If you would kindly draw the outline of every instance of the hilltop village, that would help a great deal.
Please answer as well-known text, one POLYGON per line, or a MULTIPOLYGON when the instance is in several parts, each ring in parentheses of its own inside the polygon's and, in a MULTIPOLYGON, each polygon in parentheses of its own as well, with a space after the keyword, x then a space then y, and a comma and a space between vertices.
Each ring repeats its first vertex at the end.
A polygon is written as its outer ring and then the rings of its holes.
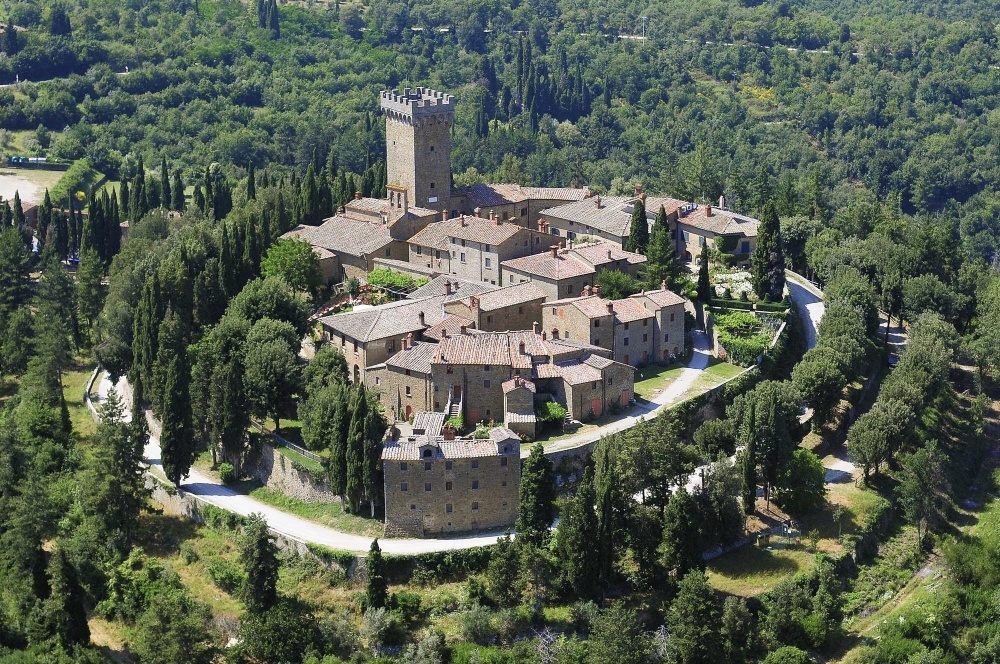
POLYGON ((747 265, 756 244, 759 221, 725 209, 646 194, 637 183, 634 196, 601 196, 585 188, 537 188, 504 183, 454 187, 450 170, 450 147, 456 100, 447 93, 420 87, 380 93, 386 125, 386 199, 357 196, 318 226, 300 225, 282 236, 309 241, 318 257, 323 277, 333 283, 365 279, 374 269, 389 270, 426 282, 399 300, 319 318, 323 342, 342 350, 352 379, 376 391, 391 428, 382 456, 387 534, 419 536, 511 526, 516 518, 520 442, 537 436, 539 407, 552 402, 568 421, 584 422, 630 407, 636 367, 674 362, 685 355, 685 312, 692 305, 666 285, 618 299, 603 298, 597 275, 613 270, 634 278, 644 275, 648 260, 643 253, 627 250, 635 219, 644 219, 650 233, 659 215, 665 215, 676 260, 697 271, 706 243, 733 256, 733 265, 747 265), (489 433, 483 438, 461 436, 476 426, 489 433))

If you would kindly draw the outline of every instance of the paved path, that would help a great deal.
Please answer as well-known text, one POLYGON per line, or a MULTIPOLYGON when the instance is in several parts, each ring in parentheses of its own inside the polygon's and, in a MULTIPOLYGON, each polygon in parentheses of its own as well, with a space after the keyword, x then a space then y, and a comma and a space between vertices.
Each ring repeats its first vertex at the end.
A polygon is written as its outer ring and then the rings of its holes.
POLYGON ((790 271, 786 271, 786 282, 791 299, 798 307, 803 316, 803 323, 808 349, 815 347, 818 327, 825 310, 822 298, 822 292, 802 276, 790 271))
MULTIPOLYGON (((604 436, 620 432, 633 426, 640 421, 656 415, 665 408, 672 405, 685 393, 708 366, 711 358, 711 343, 704 331, 695 329, 692 333, 693 354, 690 362, 677 378, 651 400, 633 405, 626 416, 602 426, 595 430, 591 430, 569 438, 545 445, 545 452, 564 451, 592 443, 604 436)), ((531 449, 522 449, 522 457, 528 457, 531 449)))

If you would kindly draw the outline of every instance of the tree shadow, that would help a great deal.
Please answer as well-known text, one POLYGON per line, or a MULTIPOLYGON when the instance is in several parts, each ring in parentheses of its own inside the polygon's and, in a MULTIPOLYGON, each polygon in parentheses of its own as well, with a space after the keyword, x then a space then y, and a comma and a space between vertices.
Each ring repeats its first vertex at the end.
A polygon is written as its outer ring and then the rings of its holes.
POLYGON ((165 557, 176 553, 179 549, 181 543, 196 536, 198 525, 186 517, 162 513, 148 513, 140 516, 138 529, 136 535, 136 542, 148 556, 165 557))

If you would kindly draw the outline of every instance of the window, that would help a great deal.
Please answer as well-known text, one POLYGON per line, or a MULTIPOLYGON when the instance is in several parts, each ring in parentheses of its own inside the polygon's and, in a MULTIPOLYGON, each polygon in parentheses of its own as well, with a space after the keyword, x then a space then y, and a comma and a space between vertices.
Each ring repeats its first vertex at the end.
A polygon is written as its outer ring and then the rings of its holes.
POLYGON ((424 466, 425 470, 425 472, 433 470, 432 469, 432 462, 425 462, 424 466))
POLYGON ((648 334, 643 334, 643 342, 647 342, 648 340, 648 334))
POLYGON ((698 245, 699 247, 703 247, 705 244, 705 237, 703 236, 699 236, 699 241, 698 245))
POLYGON ((670 316, 670 321, 673 322, 674 322, 675 318, 675 313, 671 313, 670 316))
POLYGON ((489 252, 491 251, 491 245, 487 244, 485 244, 482 251, 489 252))
POLYGON ((400 465, 400 471, 405 473, 408 469, 408 464, 405 462, 401 462, 400 465))
POLYGON ((472 511, 478 511, 479 507, 479 506, 478 502, 472 502, 472 503, 471 507, 472 511))
POLYGON ((487 257, 486 259, 485 257, 485 267, 487 268, 491 268, 491 259, 487 257))
POLYGON ((465 261, 466 263, 466 255, 463 251, 460 255, 460 262, 464 263, 465 261))
POLYGON ((453 468, 453 461, 451 460, 447 460, 446 463, 446 470, 452 470, 453 468))
POLYGON ((472 483, 472 489, 474 490, 478 490, 479 488, 479 482, 478 480, 474 480, 472 483))
POLYGON ((416 505, 415 504, 411 504, 410 507, 411 510, 415 510, 416 509, 416 505))
POLYGON ((406 386, 405 389, 405 393, 406 397, 411 397, 411 388, 410 386, 406 386))
POLYGON ((509 219, 509 213, 505 211, 504 213, 503 211, 503 220, 506 221, 509 219))
POLYGON ((435 184, 436 183, 432 182, 430 184, 430 189, 435 189, 435 184))
POLYGON ((431 151, 429 152, 434 152, 435 150, 434 146, 432 144, 429 149, 431 151))
POLYGON ((437 411, 441 410, 440 409, 440 403, 437 401, 435 401, 434 404, 434 409, 437 411))
POLYGON ((447 365, 446 373, 448 374, 452 374, 453 372, 453 368, 450 364, 448 367, 447 365))
POLYGON ((664 342, 669 342, 669 333, 668 333, 664 335, 664 342))
POLYGON ((427 482, 429 483, 425 483, 425 492, 430 492, 432 491, 432 487, 431 483, 427 482))
POLYGON ((407 492, 408 490, 408 483, 404 482, 402 483, 401 484, 401 491, 403 492, 407 492))
POLYGON ((613 385, 613 380, 610 376, 608 379, 608 386, 613 385))
POLYGON ((453 483, 451 481, 447 481, 446 484, 446 491, 451 491, 453 487, 453 483))
POLYGON ((551 234, 555 236, 559 236, 559 229, 557 228, 552 228, 551 230, 551 234))
POLYGON ((628 345, 629 347, 629 338, 627 337, 625 337, 623 341, 623 346, 627 347, 628 345))
POLYGON ((644 319, 643 322, 643 327, 647 327, 648 325, 648 319, 644 319))
POLYGON ((745 254, 751 253, 750 252, 750 245, 749 241, 743 241, 742 243, 741 241, 741 246, 740 253, 745 254))
POLYGON ((483 370, 487 372, 491 371, 491 365, 484 365, 483 370))
POLYGON ((520 216, 526 216, 528 212, 528 208, 526 207, 522 207, 520 211, 520 216))
POLYGON ((492 317, 493 316, 489 315, 487 317, 487 323, 492 323, 492 317))
POLYGON ((461 238, 460 243, 462 247, 466 247, 466 242, 463 238, 462 240, 461 238))
POLYGON ((691 242, 690 241, 690 236, 689 232, 683 230, 682 235, 683 239, 685 243, 691 242))
POLYGON ((595 320, 594 322, 594 326, 595 328, 599 328, 600 326, 600 320, 595 320))
POLYGON ((450 504, 446 504, 446 513, 452 513, 453 511, 453 505, 449 503, 450 504))
POLYGON ((572 231, 568 231, 566 236, 570 239, 576 239, 577 235, 576 233, 572 231))
POLYGON ((380 377, 376 377, 375 382, 375 383, 377 386, 380 385, 380 377))
POLYGON ((571 284, 567 286, 567 294, 573 294, 574 286, 571 284))
POLYGON ((385 250, 385 257, 391 257, 391 248, 387 247, 385 250))
POLYGON ((508 457, 504 456, 502 457, 501 458, 501 467, 507 467, 508 465, 508 457))
MULTIPOLYGON (((411 371, 409 369, 405 369, 405 374, 406 376, 410 376, 411 375, 411 371)), ((409 388, 407 388, 407 395, 409 395, 409 388)))
POLYGON ((594 390, 596 390, 597 385, 596 381, 592 381, 591 385, 591 389, 594 390))
POLYGON ((416 255, 422 255, 422 247, 418 245, 417 247, 416 245, 415 251, 416 255))
POLYGON ((626 322, 624 324, 624 330, 629 330, 629 324, 630 323, 626 322))
MULTIPOLYGON (((522 314, 523 312, 523 308, 524 307, 520 306, 518 308, 518 314, 522 314)), ((512 277, 511 280, 512 282, 512 277)))
POLYGON ((431 458, 433 454, 432 450, 430 449, 425 449, 423 452, 423 457, 426 458, 431 458))
POLYGON ((512 273, 509 277, 508 283, 511 284, 515 283, 514 282, 514 279, 512 273))
POLYGON ((563 334, 563 338, 566 339, 568 339, 570 335, 569 334, 568 330, 564 330, 563 334))
POLYGON ((505 487, 507 486, 507 480, 502 480, 502 486, 505 487))
POLYGON ((476 469, 478 468, 479 462, 478 464, 478 459, 473 459, 471 462, 471 468, 476 469))
POLYGON ((489 380, 484 380, 484 389, 489 389, 491 386, 491 381, 489 380))

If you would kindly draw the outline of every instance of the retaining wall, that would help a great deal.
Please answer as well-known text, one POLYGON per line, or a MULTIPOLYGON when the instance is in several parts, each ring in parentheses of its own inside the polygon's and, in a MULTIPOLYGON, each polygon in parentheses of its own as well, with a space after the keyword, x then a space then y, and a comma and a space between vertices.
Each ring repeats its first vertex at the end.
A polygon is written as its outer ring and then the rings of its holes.
POLYGON ((272 490, 278 491, 292 498, 311 503, 329 503, 338 502, 339 498, 332 492, 326 479, 317 477, 309 470, 300 466, 265 442, 258 445, 251 455, 244 463, 243 471, 246 476, 257 480, 272 490))

